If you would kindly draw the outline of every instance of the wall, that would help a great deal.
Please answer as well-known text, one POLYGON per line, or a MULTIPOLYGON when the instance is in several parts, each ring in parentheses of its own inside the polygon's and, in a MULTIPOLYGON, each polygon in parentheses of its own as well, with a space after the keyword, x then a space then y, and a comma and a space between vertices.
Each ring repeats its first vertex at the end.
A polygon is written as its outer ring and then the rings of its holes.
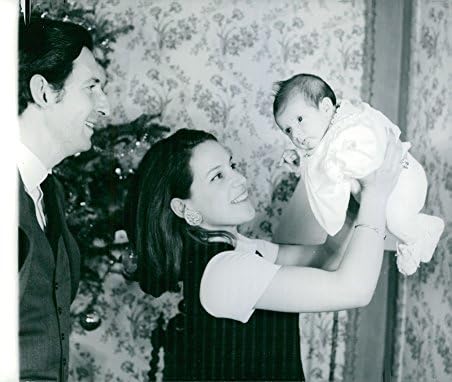
POLYGON ((426 211, 442 217, 446 220, 446 228, 438 247, 431 262, 425 265, 414 275, 408 278, 399 277, 398 317, 397 324, 395 357, 393 367, 393 376, 395 381, 421 381, 444 382, 452 380, 452 279, 451 275, 452 265, 452 123, 451 115, 452 63, 452 14, 450 1, 417 0, 413 2, 411 31, 411 51, 410 56, 406 137, 413 145, 411 150, 425 167, 430 184, 427 198, 426 211))
MULTIPOLYGON (((293 178, 283 177, 282 183, 276 184, 275 179, 280 179, 274 168, 287 143, 274 124, 271 112, 273 83, 297 72, 314 72, 324 77, 337 91, 339 97, 360 98, 365 87, 366 70, 363 61, 366 18, 365 0, 263 0, 201 0, 183 1, 151 0, 126 1, 112 0, 99 1, 83 0, 84 5, 96 4, 96 12, 122 25, 133 24, 135 29, 117 41, 109 70, 110 83, 106 89, 113 108, 113 120, 118 123, 132 119, 143 113, 162 113, 161 122, 175 129, 184 127, 210 130, 231 150, 241 170, 248 177, 251 195, 257 209, 257 218, 241 228, 241 232, 251 236, 270 239, 282 208, 288 199, 295 182, 293 178)), ((71 379, 83 381, 141 381, 147 372, 150 352, 149 336, 156 310, 162 310, 170 317, 174 312, 174 296, 166 295, 157 300, 143 294, 133 285, 129 285, 118 274, 110 273, 105 280, 105 294, 99 297, 97 307, 103 319, 102 325, 95 331, 87 332, 75 320, 71 340, 71 379)), ((311 381, 342 380, 344 360, 347 314, 339 314, 339 322, 332 347, 332 314, 305 315, 302 321, 303 331, 302 347, 307 375, 311 381)), ((74 306, 74 312, 80 311, 87 302, 80 295, 74 306)))

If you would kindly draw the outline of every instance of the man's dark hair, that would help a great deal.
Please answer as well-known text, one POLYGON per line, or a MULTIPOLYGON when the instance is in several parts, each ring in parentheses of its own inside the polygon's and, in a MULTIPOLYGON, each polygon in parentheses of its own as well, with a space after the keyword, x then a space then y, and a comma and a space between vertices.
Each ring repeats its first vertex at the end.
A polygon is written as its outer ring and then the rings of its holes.
POLYGON ((73 67, 73 62, 79 55, 83 47, 93 50, 93 43, 91 35, 86 29, 79 25, 70 22, 66 22, 37 17, 32 17, 30 21, 26 26, 22 18, 19 19, 19 34, 18 38, 19 52, 19 79, 18 90, 19 116, 27 108, 28 104, 33 102, 29 84, 32 77, 36 74, 42 75, 52 86, 57 91, 62 91, 66 80, 72 71, 73 67))
POLYGON ((334 92, 330 86, 321 78, 312 74, 300 73, 284 81, 281 81, 277 83, 278 88, 275 95, 273 105, 273 113, 275 117, 285 108, 289 99, 296 94, 301 94, 307 102, 311 103, 313 106, 318 107, 321 100, 326 97, 330 98, 333 104, 336 105, 336 97, 334 92))

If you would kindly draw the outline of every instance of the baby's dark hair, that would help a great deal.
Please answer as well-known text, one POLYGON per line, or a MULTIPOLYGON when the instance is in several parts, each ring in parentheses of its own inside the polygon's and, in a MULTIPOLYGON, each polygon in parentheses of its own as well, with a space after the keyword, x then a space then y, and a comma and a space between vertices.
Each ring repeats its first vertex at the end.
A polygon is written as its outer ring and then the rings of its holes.
POLYGON ((286 80, 278 82, 276 84, 278 88, 275 95, 273 105, 273 113, 275 117, 285 108, 289 99, 296 94, 300 94, 310 103, 317 108, 321 100, 326 97, 330 98, 334 106, 336 106, 336 97, 334 92, 330 86, 321 78, 312 74, 300 73, 286 80))

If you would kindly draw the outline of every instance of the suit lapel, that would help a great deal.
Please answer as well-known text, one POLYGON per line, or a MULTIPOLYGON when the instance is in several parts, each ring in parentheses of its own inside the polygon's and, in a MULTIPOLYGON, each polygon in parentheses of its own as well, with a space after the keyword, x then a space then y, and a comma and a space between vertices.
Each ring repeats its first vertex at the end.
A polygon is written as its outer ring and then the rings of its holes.
POLYGON ((19 173, 18 176, 19 216, 18 223, 19 227, 18 238, 18 255, 19 277, 19 289, 20 293, 19 297, 21 301, 29 279, 32 259, 36 251, 51 251, 51 248, 45 234, 42 230, 37 220, 34 202, 25 190, 24 185, 19 173))
POLYGON ((68 228, 65 215, 65 209, 63 199, 63 191, 59 186, 57 180, 54 176, 49 175, 42 185, 44 196, 44 201, 46 209, 47 221, 46 234, 56 257, 63 256, 67 257, 69 262, 72 285, 72 293, 71 298, 74 299, 77 291, 80 275, 80 255, 78 246, 68 228))

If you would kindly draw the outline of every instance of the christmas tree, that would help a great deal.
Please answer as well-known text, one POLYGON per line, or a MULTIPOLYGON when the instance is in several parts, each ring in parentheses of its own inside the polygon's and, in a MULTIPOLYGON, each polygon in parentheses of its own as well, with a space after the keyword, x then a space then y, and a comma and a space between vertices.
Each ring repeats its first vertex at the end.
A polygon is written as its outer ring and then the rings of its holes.
MULTIPOLYGON (((62 162, 54 171, 64 186, 66 194, 68 223, 79 245, 83 260, 79 293, 92 298, 85 313, 90 312, 102 290, 102 282, 106 274, 116 264, 129 265, 130 253, 123 230, 123 209, 130 178, 141 158, 153 142, 161 138, 170 129, 158 123, 159 115, 143 115, 132 121, 124 124, 108 125, 94 132, 92 139, 92 149, 62 162)), ((90 8, 84 7, 71 1, 47 1, 32 2, 32 16, 68 21, 84 26, 92 35, 95 47, 94 52, 98 61, 107 71, 113 46, 119 36, 132 30, 133 26, 118 26, 102 17, 96 10, 98 0, 90 1, 90 8)), ((134 270, 130 268, 124 272, 125 276, 134 270)))

